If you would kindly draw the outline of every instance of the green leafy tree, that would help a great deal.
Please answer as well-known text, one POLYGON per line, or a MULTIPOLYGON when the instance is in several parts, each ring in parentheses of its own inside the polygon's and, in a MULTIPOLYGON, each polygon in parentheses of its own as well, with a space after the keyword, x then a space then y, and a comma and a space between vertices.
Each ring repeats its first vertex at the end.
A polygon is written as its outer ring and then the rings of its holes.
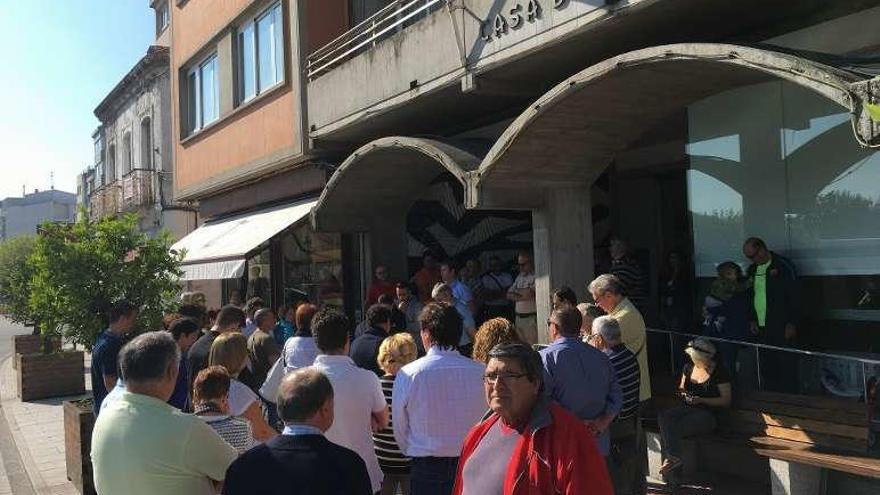
POLYGON ((23 324, 32 324, 34 320, 29 303, 31 290, 32 266, 28 261, 34 249, 35 243, 35 236, 20 236, 0 243, 0 302, 7 317, 15 322, 23 324))
POLYGON ((181 255, 169 252, 170 238, 166 232, 153 239, 138 230, 138 218, 134 214, 118 218, 108 218, 95 222, 85 220, 72 224, 43 224, 30 260, 33 267, 32 290, 30 297, 30 305, 33 313, 39 323, 44 337, 62 336, 90 350, 98 335, 107 325, 106 313, 114 302, 125 299, 139 307, 138 330, 160 329, 163 312, 170 309, 179 288, 177 282, 181 255))

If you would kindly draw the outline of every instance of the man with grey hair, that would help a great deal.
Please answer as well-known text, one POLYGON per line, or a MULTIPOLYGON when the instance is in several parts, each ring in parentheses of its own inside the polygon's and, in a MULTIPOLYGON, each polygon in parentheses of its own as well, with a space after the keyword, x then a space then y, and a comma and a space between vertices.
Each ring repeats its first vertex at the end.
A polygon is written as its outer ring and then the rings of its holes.
POLYGON ((618 321, 609 316, 602 316, 593 320, 589 343, 607 355, 614 369, 623 393, 623 405, 618 416, 610 426, 611 438, 611 451, 609 457, 609 469, 615 489, 615 493, 625 494, 644 493, 643 487, 645 478, 638 453, 638 418, 640 370, 636 357, 621 341, 621 330, 618 321))
POLYGON ((592 281, 589 285, 588 289, 596 304, 611 317, 619 323, 621 334, 621 341, 637 358, 640 370, 640 384, 639 401, 644 402, 651 398, 651 386, 649 373, 646 328, 642 315, 625 294, 624 286, 616 276, 609 274, 603 274, 592 281))
POLYGON ((198 417, 183 413, 166 403, 175 388, 180 354, 177 344, 168 332, 149 332, 139 336, 124 346, 119 355, 119 367, 127 389, 118 400, 106 407, 96 421, 92 436, 91 454, 94 470, 95 487, 99 493, 124 493, 133 495, 172 494, 212 494, 223 480, 227 469, 237 455, 236 450, 222 439, 214 430, 198 417))
POLYGON ((277 398, 278 412, 285 426, 282 434, 246 452, 229 467, 223 494, 228 495, 295 495, 341 493, 359 495, 372 494, 370 478, 365 463, 356 452, 331 442, 324 435, 334 422, 334 390, 327 376, 313 366, 299 369, 285 376, 279 387, 277 398))

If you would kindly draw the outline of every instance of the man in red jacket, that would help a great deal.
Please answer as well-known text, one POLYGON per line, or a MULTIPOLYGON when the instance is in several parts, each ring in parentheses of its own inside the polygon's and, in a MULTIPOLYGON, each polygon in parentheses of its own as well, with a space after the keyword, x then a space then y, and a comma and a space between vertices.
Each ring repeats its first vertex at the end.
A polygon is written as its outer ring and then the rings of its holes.
POLYGON ((595 438, 578 418, 547 398, 543 393, 542 364, 540 356, 526 344, 501 344, 490 351, 484 381, 487 401, 492 412, 469 432, 465 440, 458 466, 453 495, 478 495, 501 492, 505 495, 563 494, 568 495, 612 495, 613 491, 605 461, 598 449, 595 438))

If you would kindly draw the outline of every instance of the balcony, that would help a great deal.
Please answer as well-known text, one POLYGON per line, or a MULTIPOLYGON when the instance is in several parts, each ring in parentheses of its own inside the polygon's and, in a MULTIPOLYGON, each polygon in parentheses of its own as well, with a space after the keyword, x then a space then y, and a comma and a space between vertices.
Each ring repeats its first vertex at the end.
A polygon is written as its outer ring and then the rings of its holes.
POLYGON ((122 194, 122 188, 118 181, 102 186, 95 190, 89 197, 89 216, 92 221, 96 221, 108 217, 117 215, 121 211, 120 209, 122 194))
POLYGON ((454 133, 469 122, 495 122, 510 117, 567 77, 610 57, 636 49, 676 42, 716 40, 740 34, 778 22, 805 22, 810 8, 815 10, 820 2, 813 0, 769 6, 759 0, 742 0, 735 2, 708 2, 697 0, 396 0, 307 57, 309 137, 321 142, 358 143, 386 135, 454 133), (705 22, 723 18, 723 22, 705 22))
POLYGON ((127 212, 136 211, 142 207, 154 205, 155 201, 153 192, 154 190, 154 182, 157 174, 154 170, 136 169, 127 174, 121 181, 121 212, 127 212))

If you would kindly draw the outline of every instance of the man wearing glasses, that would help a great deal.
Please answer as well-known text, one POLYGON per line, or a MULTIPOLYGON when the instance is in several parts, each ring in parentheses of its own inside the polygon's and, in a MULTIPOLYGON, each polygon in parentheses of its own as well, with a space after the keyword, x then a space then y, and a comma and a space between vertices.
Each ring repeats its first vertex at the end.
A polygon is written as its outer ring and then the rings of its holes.
POLYGON ((515 324, 524 340, 531 344, 537 343, 537 315, 535 293, 535 278, 533 261, 530 253, 523 252, 518 255, 517 260, 520 273, 508 290, 507 295, 508 299, 515 302, 515 324))
POLYGON ((485 397, 491 411, 487 418, 474 427, 466 437, 458 466, 453 494, 468 495, 532 493, 574 495, 589 494, 604 495, 613 493, 605 462, 597 448, 595 438, 578 418, 544 395, 541 357, 528 345, 520 343, 498 345, 491 350, 484 377, 485 397))
MULTIPOLYGON (((751 263, 746 272, 751 289, 749 294, 752 305, 750 325, 752 331, 763 343, 781 347, 791 347, 796 339, 799 301, 799 293, 795 266, 790 260, 768 249, 766 243, 761 239, 753 237, 746 240, 743 246, 743 254, 751 263)), ((792 391, 796 384, 796 357, 787 352, 761 352, 761 368, 766 371, 762 377, 766 379, 767 387, 776 391, 792 391)))

